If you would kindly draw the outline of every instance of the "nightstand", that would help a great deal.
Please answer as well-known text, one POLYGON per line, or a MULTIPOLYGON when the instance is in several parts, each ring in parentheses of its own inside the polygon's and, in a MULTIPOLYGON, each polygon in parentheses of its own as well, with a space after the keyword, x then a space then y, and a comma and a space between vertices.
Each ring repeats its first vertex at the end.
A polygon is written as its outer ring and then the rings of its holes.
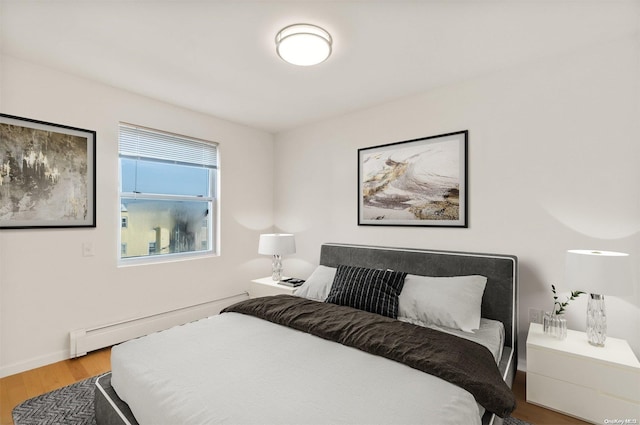
POLYGON ((273 281, 271 276, 263 278, 257 279, 251 281, 248 292, 250 298, 255 298, 265 296, 284 294, 292 295, 296 288, 289 287, 284 285, 280 285, 277 281, 273 281))
POLYGON ((527 402, 543 406, 596 424, 611 423, 616 418, 622 424, 640 424, 640 363, 625 340, 607 337, 604 347, 596 347, 589 344, 586 333, 569 330, 566 340, 560 340, 544 334, 541 324, 531 323, 526 344, 527 356, 526 389, 527 402))

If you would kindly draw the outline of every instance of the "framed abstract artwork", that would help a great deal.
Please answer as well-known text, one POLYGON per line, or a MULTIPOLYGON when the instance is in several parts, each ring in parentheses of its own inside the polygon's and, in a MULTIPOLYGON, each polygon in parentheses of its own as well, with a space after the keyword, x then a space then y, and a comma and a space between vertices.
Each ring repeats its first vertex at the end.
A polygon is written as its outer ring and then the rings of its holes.
POLYGON ((467 154, 468 130, 359 149, 358 154, 358 225, 456 227, 468 228, 467 173, 467 154))
POLYGON ((8 115, 0 113, 0 228, 35 228, 96 227, 96 132, 78 128, 8 115))

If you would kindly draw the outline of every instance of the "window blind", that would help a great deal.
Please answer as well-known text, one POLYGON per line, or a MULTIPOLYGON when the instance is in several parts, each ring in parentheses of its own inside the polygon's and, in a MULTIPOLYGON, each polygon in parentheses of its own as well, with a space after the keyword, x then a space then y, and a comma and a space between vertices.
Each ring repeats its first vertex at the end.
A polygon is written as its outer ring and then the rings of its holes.
POLYGON ((188 165, 199 165, 209 168, 217 169, 217 144, 168 133, 165 133, 127 124, 120 124, 119 145, 120 156, 138 159, 142 158, 165 162, 188 165))

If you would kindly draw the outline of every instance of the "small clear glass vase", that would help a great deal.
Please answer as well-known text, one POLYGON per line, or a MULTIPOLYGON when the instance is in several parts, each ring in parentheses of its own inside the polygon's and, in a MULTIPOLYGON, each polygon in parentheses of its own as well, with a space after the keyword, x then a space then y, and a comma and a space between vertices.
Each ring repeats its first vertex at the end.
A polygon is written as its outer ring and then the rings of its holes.
POLYGON ((561 315, 557 315, 551 312, 545 312, 543 320, 543 327, 544 333, 551 336, 562 340, 566 339, 567 335, 567 328, 566 319, 561 315))

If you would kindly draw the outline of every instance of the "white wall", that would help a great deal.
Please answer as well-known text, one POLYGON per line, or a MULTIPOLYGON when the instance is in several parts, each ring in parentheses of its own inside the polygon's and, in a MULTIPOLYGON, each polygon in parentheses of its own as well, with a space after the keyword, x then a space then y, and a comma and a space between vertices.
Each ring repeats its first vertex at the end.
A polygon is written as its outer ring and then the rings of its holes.
MULTIPOLYGON (((307 277, 317 263, 321 242, 337 242, 517 254, 520 261, 520 368, 524 368, 525 345, 529 308, 549 310, 552 305, 551 282, 563 293, 577 289, 563 286, 565 250, 577 248, 611 250, 632 253, 637 267, 640 256, 640 44, 637 37, 616 41, 478 78, 277 135, 275 152, 281 166, 275 170, 275 215, 277 228, 297 234, 298 255, 284 260, 288 274, 307 277), (360 148, 469 129, 469 229, 357 226, 357 148, 360 148)), ((607 297, 609 336, 626 338, 640 356, 640 318, 637 288, 635 295, 622 299, 607 297)), ((567 315, 570 329, 585 330, 586 297, 571 302, 567 315)))
MULTIPOLYGON (((565 249, 594 248, 629 252, 640 259, 640 119, 640 45, 637 38, 615 41, 586 50, 504 71, 277 135, 274 148, 272 135, 10 58, 0 57, 0 112, 97 131, 97 229, 0 230, 0 376, 68 357, 68 331, 194 304, 245 291, 248 280, 265 274, 270 260, 255 255, 258 234, 273 227, 296 233, 298 254, 285 259, 285 271, 289 275, 307 276, 317 263, 321 242, 339 242, 516 254, 520 259, 520 354, 523 358, 529 308, 550 308, 550 283, 567 292, 562 283, 565 249), (219 142, 222 172, 221 257, 127 268, 117 268, 118 241, 117 125, 120 120, 219 142), (357 148, 469 129, 469 229, 357 227, 357 148), (94 243, 95 257, 82 257, 82 242, 94 243), (276 155, 275 167, 263 160, 276 155)), ((637 293, 624 299, 608 297, 609 336, 627 338, 640 355, 640 304, 637 293)), ((585 297, 571 303, 567 317, 571 328, 584 329, 585 297)))
POLYGON ((67 358, 69 353, 69 331, 165 311, 243 292, 247 289, 249 280, 262 275, 271 266, 268 258, 259 259, 257 255, 258 234, 273 227, 272 165, 263 159, 273 156, 273 139, 272 135, 75 77, 8 57, 0 57, 0 112, 9 114, 97 131, 97 227, 93 229, 0 230, 0 376, 6 375, 67 358), (117 267, 119 219, 117 129, 121 121, 219 142, 221 169, 221 256, 213 258, 122 268, 117 267), (95 257, 82 257, 83 242, 93 243, 95 257))

